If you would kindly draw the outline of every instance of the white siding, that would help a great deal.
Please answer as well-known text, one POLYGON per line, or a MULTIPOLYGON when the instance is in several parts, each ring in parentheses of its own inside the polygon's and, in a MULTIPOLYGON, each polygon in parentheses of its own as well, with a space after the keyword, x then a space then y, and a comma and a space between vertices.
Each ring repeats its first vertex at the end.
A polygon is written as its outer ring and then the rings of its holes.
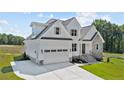
POLYGON ((52 63, 61 62, 69 61, 69 58, 72 57, 71 52, 70 54, 71 46, 71 41, 61 40, 39 40, 40 46, 40 51, 41 49, 44 50, 55 50, 62 49, 66 49, 69 51, 64 51, 60 52, 56 51, 57 52, 43 52, 43 57, 44 58, 40 57, 41 55, 42 57, 42 55, 40 52, 39 57, 41 59, 38 60, 44 60, 44 64, 52 63))
POLYGON ((25 50, 27 55, 33 58, 34 58, 38 59, 39 51, 39 45, 40 45, 38 41, 36 40, 27 40, 23 43, 25 43, 25 50))
POLYGON ((76 43, 77 45, 77 51, 73 52, 72 53, 73 56, 77 56, 80 55, 80 43, 79 45, 80 32, 81 27, 77 20, 75 19, 73 19, 66 27, 67 30, 73 40, 72 44, 73 43, 76 43), (71 31, 72 29, 76 29, 77 31, 77 36, 71 36, 71 31))
POLYGON ((48 40, 41 39, 37 40, 29 40, 25 42, 25 48, 26 48, 25 50, 27 55, 35 59, 37 59, 37 61, 44 60, 44 64, 52 63, 63 62, 67 62, 65 61, 69 62, 71 57, 72 57, 71 53, 70 49, 71 51, 71 47, 72 41, 68 40, 48 40), (54 50, 62 49, 66 49, 69 51, 55 52, 44 52, 44 50, 53 50, 56 49, 54 50), (43 50, 43 53, 40 51, 43 50), (37 51, 37 53, 34 52, 37 51))
POLYGON ((72 23, 69 23, 66 27, 69 34, 71 35, 71 31, 72 29, 76 29, 77 31, 77 36, 71 36, 72 39, 73 37, 74 41, 78 41, 78 40, 80 37, 80 31, 81 27, 77 20, 75 19, 74 19, 70 22, 72 23))
POLYGON ((58 20, 58 21, 54 23, 54 25, 49 28, 40 38, 43 37, 55 37, 58 38, 56 37, 63 38, 71 38, 69 34, 61 22, 61 21, 58 20), (58 27, 60 28, 60 34, 58 35, 55 34, 55 28, 58 27))

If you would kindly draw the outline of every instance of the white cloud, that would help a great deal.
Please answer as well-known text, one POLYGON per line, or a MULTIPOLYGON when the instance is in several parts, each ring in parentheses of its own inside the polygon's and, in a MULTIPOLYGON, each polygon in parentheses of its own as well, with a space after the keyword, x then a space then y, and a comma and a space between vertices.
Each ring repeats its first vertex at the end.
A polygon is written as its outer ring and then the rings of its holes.
POLYGON ((76 13, 76 17, 79 22, 82 26, 89 25, 91 24, 93 20, 97 18, 97 14, 93 12, 92 13, 88 12, 78 12, 80 13, 76 13))
POLYGON ((19 36, 26 37, 25 35, 26 35, 21 29, 13 27, 9 28, 6 30, 6 33, 15 35, 19 36))
POLYGON ((77 14, 76 12, 76 17, 79 22, 81 25, 82 26, 90 25, 93 21, 93 20, 97 19, 101 19, 109 21, 111 21, 111 17, 108 15, 98 15, 97 13, 93 12, 78 12, 77 14))
POLYGON ((54 15, 52 14, 46 16, 45 14, 45 17, 43 13, 39 13, 37 16, 41 18, 49 19, 54 17, 54 15))
POLYGON ((6 20, 0 20, 0 25, 8 25, 8 21, 6 20))
POLYGON ((102 18, 101 19, 109 21, 111 21, 111 17, 108 15, 104 15, 100 17, 102 18))

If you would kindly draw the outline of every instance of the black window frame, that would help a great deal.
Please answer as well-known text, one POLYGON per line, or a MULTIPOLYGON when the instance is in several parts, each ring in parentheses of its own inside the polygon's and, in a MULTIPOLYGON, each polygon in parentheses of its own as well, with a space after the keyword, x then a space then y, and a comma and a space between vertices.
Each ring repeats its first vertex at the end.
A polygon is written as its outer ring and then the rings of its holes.
POLYGON ((69 50, 67 49, 63 49, 63 52, 67 52, 69 50))
POLYGON ((45 54, 46 53, 50 52, 50 50, 44 50, 45 54))
POLYGON ((71 36, 77 36, 77 30, 76 29, 72 29, 71 32, 71 36))
POLYGON ((97 43, 96 45, 96 49, 98 50, 99 49, 99 45, 97 43))
POLYGON ((56 35, 60 35, 60 28, 59 27, 55 27, 55 33, 56 35))
POLYGON ((78 44, 74 43, 72 45, 72 52, 78 51, 77 50, 77 45, 78 44))
POLYGON ((62 52, 62 49, 58 49, 57 52, 62 52))
POLYGON ((50 51, 52 52, 56 52, 56 50, 54 49, 52 50, 50 51))

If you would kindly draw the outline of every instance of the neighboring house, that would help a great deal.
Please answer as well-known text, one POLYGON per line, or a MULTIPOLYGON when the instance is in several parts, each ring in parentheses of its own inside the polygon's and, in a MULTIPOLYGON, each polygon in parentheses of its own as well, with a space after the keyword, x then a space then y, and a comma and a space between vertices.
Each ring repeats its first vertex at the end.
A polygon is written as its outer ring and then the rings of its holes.
POLYGON ((79 56, 85 54, 89 54, 99 58, 102 57, 103 47, 104 40, 103 39, 99 32, 96 30, 95 26, 91 25, 90 26, 82 27, 81 26, 75 17, 69 19, 64 21, 57 19, 51 19, 49 20, 45 23, 32 22, 31 25, 32 29, 32 33, 24 42, 26 55, 30 57, 31 60, 37 63, 46 64, 50 63, 63 62, 68 62, 72 60, 72 57, 77 56, 79 56))

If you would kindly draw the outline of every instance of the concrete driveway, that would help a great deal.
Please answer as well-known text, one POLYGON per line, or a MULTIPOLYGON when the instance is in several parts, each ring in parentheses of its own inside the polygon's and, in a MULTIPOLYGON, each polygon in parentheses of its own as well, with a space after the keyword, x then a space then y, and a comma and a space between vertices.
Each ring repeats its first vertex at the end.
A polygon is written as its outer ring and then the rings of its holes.
POLYGON ((11 62, 11 64, 16 75, 22 78, 30 80, 34 79, 37 80, 102 80, 102 79, 98 77, 93 74, 88 72, 89 71, 84 70, 79 67, 77 66, 79 65, 75 65, 71 63, 67 62, 55 64, 43 65, 38 65, 29 61, 19 61, 17 62, 11 62))

